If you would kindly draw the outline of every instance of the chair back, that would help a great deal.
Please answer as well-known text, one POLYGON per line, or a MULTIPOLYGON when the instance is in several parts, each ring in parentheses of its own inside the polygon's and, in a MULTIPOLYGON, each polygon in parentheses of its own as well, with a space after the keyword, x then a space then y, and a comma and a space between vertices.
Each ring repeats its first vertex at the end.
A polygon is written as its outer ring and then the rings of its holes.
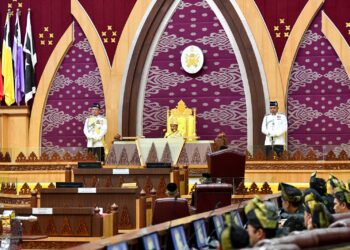
POLYGON ((155 200, 154 209, 153 207, 152 225, 153 225, 180 218, 185 217, 190 215, 189 210, 188 203, 186 199, 178 198, 160 198, 155 200))
POLYGON ((200 184, 196 185, 193 206, 194 204, 197 213, 213 210, 217 208, 226 206, 231 205, 231 198, 233 190, 232 185, 223 183, 219 184, 200 184))
POLYGON ((194 108, 192 109, 187 107, 184 101, 180 100, 178 103, 176 108, 169 110, 167 110, 167 134, 172 132, 171 131, 171 127, 170 126, 173 120, 174 121, 178 124, 178 131, 180 131, 182 135, 186 140, 187 141, 193 141, 197 139, 196 130, 196 109, 194 108))
POLYGON ((209 172, 212 178, 221 178, 222 182, 234 184, 234 187, 237 188, 244 178, 246 158, 246 156, 231 149, 222 150, 207 154, 207 160, 208 164, 209 172))

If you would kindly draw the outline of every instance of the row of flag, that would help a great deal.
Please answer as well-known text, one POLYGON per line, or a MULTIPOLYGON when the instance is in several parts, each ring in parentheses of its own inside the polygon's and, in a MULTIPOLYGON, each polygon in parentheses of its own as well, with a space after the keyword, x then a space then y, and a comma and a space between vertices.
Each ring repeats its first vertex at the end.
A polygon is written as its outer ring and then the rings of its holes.
POLYGON ((35 67, 37 60, 32 33, 30 18, 30 10, 29 8, 27 16, 26 30, 24 42, 24 46, 22 45, 21 38, 21 32, 19 20, 20 13, 17 9, 16 17, 13 44, 11 49, 10 36, 10 14, 8 11, 6 18, 2 48, 2 64, 0 67, 2 72, 3 80, 0 76, 0 101, 5 99, 6 105, 10 106, 16 102, 19 106, 24 97, 26 105, 36 92, 35 75, 35 67))

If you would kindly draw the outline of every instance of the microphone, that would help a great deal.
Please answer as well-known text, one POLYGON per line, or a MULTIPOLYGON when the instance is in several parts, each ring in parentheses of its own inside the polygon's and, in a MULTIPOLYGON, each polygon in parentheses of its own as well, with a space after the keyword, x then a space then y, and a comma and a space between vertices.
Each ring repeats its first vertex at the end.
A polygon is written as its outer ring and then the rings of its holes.
MULTIPOLYGON (((247 192, 243 192, 242 199, 240 200, 236 209, 237 213, 239 213, 239 209, 240 209, 242 203, 243 203, 246 193, 247 192)), ((244 180, 242 177, 243 181, 243 186, 244 184, 244 180)), ((245 228, 245 225, 242 227, 245 228)), ((234 220, 233 223, 235 223, 234 220)), ((242 224, 243 226, 243 221, 242 224)))
POLYGON ((173 134, 175 133, 173 132, 164 137, 167 138, 173 134))
MULTIPOLYGON (((208 218, 210 219, 211 216, 215 211, 221 204, 223 202, 219 201, 218 201, 215 206, 213 210, 211 210, 207 217, 208 218)), ((216 229, 214 224, 214 228, 210 233, 207 238, 207 244, 208 246, 211 237, 215 231, 216 229)))
POLYGON ((213 210, 211 210, 208 216, 207 217, 207 218, 211 217, 211 216, 215 211, 218 207, 219 209, 219 207, 222 203, 223 202, 219 201, 215 204, 215 208, 214 206, 213 210))

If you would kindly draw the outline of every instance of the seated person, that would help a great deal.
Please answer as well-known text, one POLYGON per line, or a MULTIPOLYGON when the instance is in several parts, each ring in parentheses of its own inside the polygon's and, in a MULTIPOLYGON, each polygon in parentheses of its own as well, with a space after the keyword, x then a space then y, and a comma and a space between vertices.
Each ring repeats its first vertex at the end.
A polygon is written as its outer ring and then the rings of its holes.
POLYGON ((247 219, 247 230, 249 237, 251 246, 255 246, 258 241, 265 239, 270 239, 275 237, 278 227, 278 217, 275 206, 270 202, 262 202, 259 198, 255 197, 246 205, 244 209, 247 219))
POLYGON ((334 207, 335 213, 343 213, 350 212, 350 192, 347 190, 340 187, 334 189, 335 192, 334 197, 335 197, 334 202, 334 207))
POLYGON ((178 193, 177 186, 176 184, 171 182, 172 183, 168 183, 166 189, 167 187, 166 193, 168 197, 172 197, 174 198, 178 197, 178 193))
POLYGON ((287 219, 290 215, 295 214, 303 215, 304 213, 303 200, 303 195, 301 191, 297 188, 291 185, 284 183, 280 183, 281 193, 283 212, 282 210, 281 217, 283 219, 287 219))
POLYGON ((306 229, 303 227, 304 223, 304 214, 303 199, 303 195, 301 191, 297 188, 291 185, 284 183, 280 183, 282 203, 282 208, 280 212, 281 225, 286 230, 285 234, 296 230, 300 231, 306 229))
POLYGON ((227 226, 222 232, 220 238, 220 245, 222 250, 240 249, 242 248, 249 247, 249 236, 246 230, 234 224, 227 226))
POLYGON ((327 228, 334 220, 333 216, 329 213, 325 206, 322 202, 322 199, 319 194, 315 190, 311 189, 307 189, 304 193, 304 204, 305 208, 304 217, 304 221, 305 227, 309 230, 315 229, 318 228, 327 228))
POLYGON ((171 118, 170 121, 170 127, 171 131, 167 132, 164 137, 165 138, 179 138, 183 137, 182 133, 178 129, 178 124, 176 118, 171 118))
POLYGON ((214 151, 223 150, 221 149, 226 149, 228 148, 227 144, 228 146, 226 134, 224 132, 220 132, 217 136, 214 141, 214 151))
POLYGON ((317 171, 313 172, 310 178, 310 188, 312 188, 316 190, 319 193, 323 200, 323 202, 330 213, 333 214, 334 212, 334 198, 332 195, 328 194, 327 193, 327 189, 326 182, 324 179, 316 177, 317 173, 317 171))
POLYGON ((211 176, 209 173, 202 173, 202 176, 199 180, 201 184, 208 184, 213 183, 211 176))

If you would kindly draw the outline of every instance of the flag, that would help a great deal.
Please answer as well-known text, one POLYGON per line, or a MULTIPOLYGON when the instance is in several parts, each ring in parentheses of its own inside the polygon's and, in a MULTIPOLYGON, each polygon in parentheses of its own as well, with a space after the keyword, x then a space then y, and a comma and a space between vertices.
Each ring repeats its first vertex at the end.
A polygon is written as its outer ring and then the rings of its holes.
POLYGON ((4 96, 3 88, 2 73, 2 67, 1 58, 1 54, 0 57, 0 101, 2 101, 4 96))
POLYGON ((14 37, 12 54, 13 54, 14 67, 15 89, 15 99, 17 104, 20 105, 21 102, 25 92, 24 85, 24 70, 23 51, 23 47, 21 41, 21 32, 19 20, 19 10, 17 10, 15 26, 15 32, 14 37))
POLYGON ((15 101, 14 90, 13 66, 12 59, 12 55, 10 43, 9 39, 10 27, 10 15, 11 14, 7 13, 5 26, 4 29, 4 34, 2 52, 2 74, 4 78, 4 90, 5 102, 8 106, 12 105, 15 101))
POLYGON ((30 18, 30 10, 28 10, 27 18, 26 31, 24 45, 25 67, 25 99, 26 105, 30 99, 32 99, 36 91, 35 76, 35 66, 37 62, 37 58, 34 46, 34 43, 32 33, 30 18))

